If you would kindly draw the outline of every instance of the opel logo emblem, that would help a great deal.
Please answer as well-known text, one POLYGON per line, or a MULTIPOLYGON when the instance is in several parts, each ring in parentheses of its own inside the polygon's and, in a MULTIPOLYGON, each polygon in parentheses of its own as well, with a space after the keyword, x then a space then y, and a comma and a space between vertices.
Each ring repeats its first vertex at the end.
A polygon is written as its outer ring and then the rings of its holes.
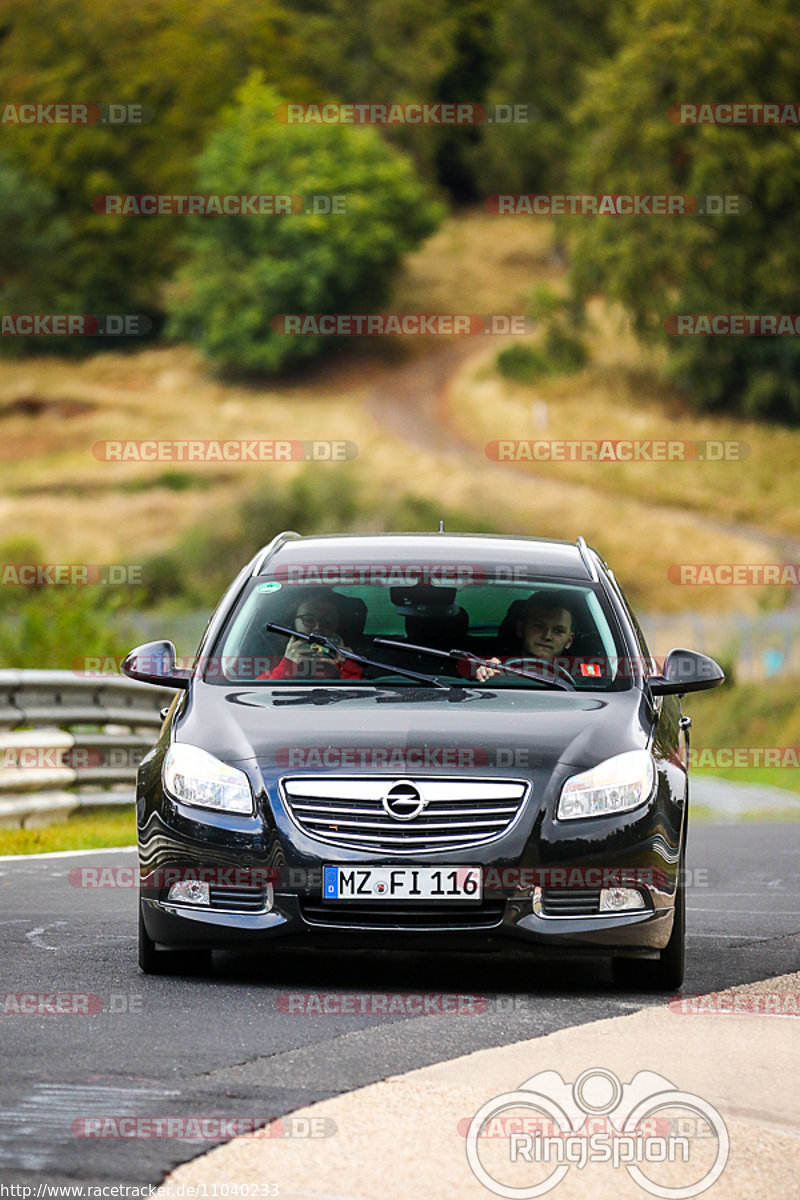
POLYGON ((384 809, 389 816, 398 821, 409 821, 415 819, 425 809, 427 802, 414 784, 406 780, 402 780, 395 783, 383 797, 381 802, 384 809))

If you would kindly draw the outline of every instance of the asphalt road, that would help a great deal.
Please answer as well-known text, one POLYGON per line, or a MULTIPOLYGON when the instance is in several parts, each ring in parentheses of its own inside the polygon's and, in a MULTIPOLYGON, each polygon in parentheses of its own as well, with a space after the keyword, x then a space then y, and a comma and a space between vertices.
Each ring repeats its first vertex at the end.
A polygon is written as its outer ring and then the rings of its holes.
MULTIPOLYGON (((0 1184, 40 1183, 157 1184, 173 1166, 203 1153, 215 1142, 163 1138, 76 1137, 74 1122, 93 1117, 235 1117, 263 1122, 319 1100, 413 1068, 665 1002, 663 997, 619 992, 606 966, 587 962, 499 959, 493 956, 423 957, 405 954, 277 955, 266 965, 219 955, 209 977, 144 978, 136 965, 136 890, 71 887, 68 872, 80 865, 134 865, 133 851, 74 856, 0 861, 0 994, 7 997, 0 1011, 0 1184), (458 1014, 400 1015, 288 1015, 284 997, 289 993, 472 993, 489 998, 484 1011, 458 1014), (91 995, 98 1012, 31 1015, 9 1011, 8 996, 33 993, 91 995)), ((697 825, 690 833, 688 864, 690 871, 687 992, 705 992, 797 969, 800 940, 800 823, 697 825)))

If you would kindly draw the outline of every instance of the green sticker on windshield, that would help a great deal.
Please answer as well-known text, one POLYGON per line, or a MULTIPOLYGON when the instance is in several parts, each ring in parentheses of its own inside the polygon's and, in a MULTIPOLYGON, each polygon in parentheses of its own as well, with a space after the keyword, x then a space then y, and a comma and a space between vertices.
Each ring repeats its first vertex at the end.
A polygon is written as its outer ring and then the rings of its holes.
POLYGON ((257 591, 260 592, 273 592, 279 590, 282 586, 280 582, 271 582, 258 586, 257 591))

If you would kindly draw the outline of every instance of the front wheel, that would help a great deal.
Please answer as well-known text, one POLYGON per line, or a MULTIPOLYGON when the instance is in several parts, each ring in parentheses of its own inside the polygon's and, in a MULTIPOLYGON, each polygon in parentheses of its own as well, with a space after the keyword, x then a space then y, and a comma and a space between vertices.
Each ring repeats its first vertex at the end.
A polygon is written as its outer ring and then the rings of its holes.
POLYGON ((683 985, 685 973, 686 908, 684 854, 680 859, 675 899, 675 907, 672 931, 667 945, 660 952, 658 960, 643 960, 619 958, 613 961, 613 973, 615 982, 625 987, 649 991, 674 991, 683 985))
POLYGON ((206 971, 211 966, 211 952, 207 950, 181 951, 159 950, 148 934, 145 926, 143 914, 143 901, 139 899, 138 944, 138 961, 141 972, 148 975, 189 974, 206 971))

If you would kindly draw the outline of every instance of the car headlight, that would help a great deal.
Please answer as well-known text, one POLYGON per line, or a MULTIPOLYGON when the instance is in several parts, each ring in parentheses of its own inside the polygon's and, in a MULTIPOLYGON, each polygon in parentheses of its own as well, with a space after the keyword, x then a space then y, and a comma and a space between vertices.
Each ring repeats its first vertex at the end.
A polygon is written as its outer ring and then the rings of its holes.
POLYGON ((647 750, 635 750, 618 755, 606 760, 590 770, 569 778, 563 786, 557 809, 557 819, 567 820, 609 815, 634 809, 647 800, 652 793, 655 782, 655 770, 652 757, 647 750))
POLYGON ((253 800, 249 779, 244 772, 226 764, 201 748, 186 744, 174 743, 169 748, 164 758, 162 772, 164 788, 177 800, 186 804, 232 813, 251 815, 254 811, 253 800))

